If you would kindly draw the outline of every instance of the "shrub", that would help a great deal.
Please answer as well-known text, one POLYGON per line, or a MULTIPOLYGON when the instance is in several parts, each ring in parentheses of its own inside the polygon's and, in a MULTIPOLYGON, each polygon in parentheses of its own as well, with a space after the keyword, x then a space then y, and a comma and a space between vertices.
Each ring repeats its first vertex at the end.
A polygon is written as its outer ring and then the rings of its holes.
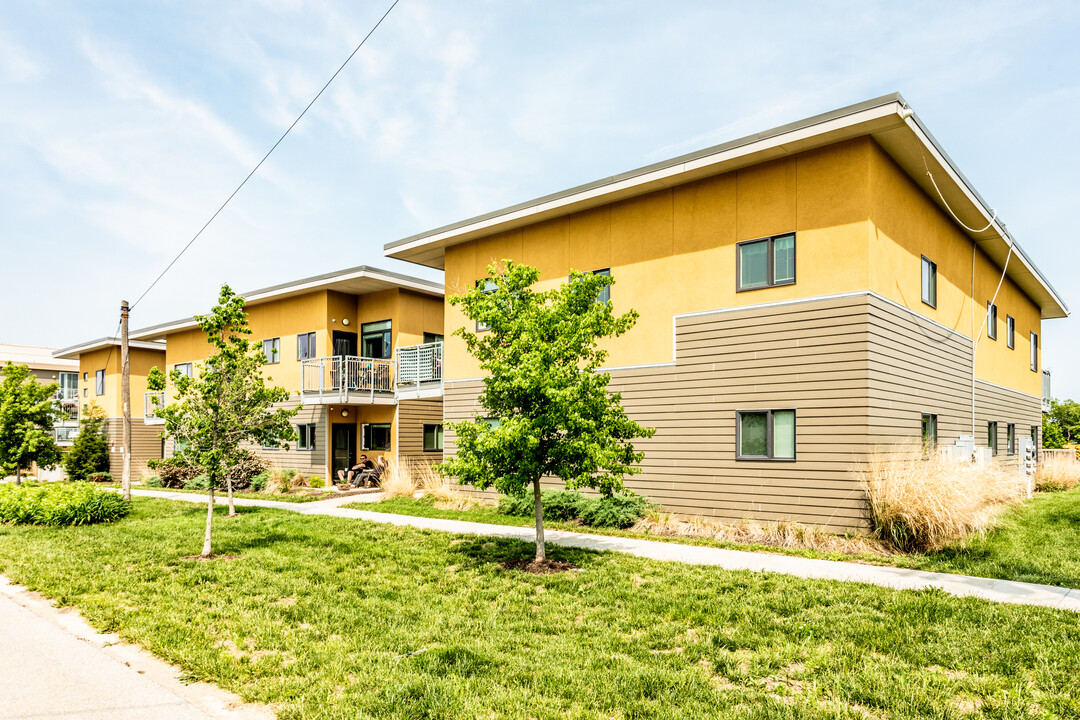
POLYGON ((999 509, 1006 503, 1019 499, 1026 493, 1027 480, 1017 474, 1006 473, 992 465, 980 466, 946 461, 941 458, 921 459, 921 449, 899 448, 893 452, 873 454, 865 465, 854 472, 866 493, 868 521, 877 537, 901 552, 922 552, 936 550, 973 534, 983 534, 991 527, 999 509))
POLYGON ((187 483, 200 474, 199 469, 190 463, 177 457, 164 460, 150 460, 147 464, 150 468, 156 470, 163 487, 168 488, 184 488, 187 483))
POLYGON ((265 486, 264 491, 270 493, 286 493, 295 488, 299 487, 303 487, 307 485, 307 479, 298 469, 277 469, 270 471, 268 479, 265 486))
POLYGON ((209 475, 205 474, 200 474, 185 483, 185 489, 204 490, 209 490, 212 484, 209 475))
POLYGON ((640 495, 625 493, 617 493, 610 496, 583 499, 579 506, 579 517, 584 524, 591 527, 599 527, 625 529, 631 527, 650 510, 654 507, 653 503, 640 495))
POLYGON ((124 500, 120 495, 84 482, 42 485, 18 485, 8 484, 0 486, 0 521, 7 523, 58 526, 72 526, 115 521, 130 513, 130 502, 124 500))
POLYGON ((251 482, 250 486, 253 491, 258 492, 262 492, 265 490, 271 475, 270 471, 265 470, 251 478, 251 482))
POLYGON ((309 486, 312 488, 320 488, 325 487, 326 483, 322 478, 317 476, 312 476, 314 477, 309 478, 309 486))
POLYGON ((144 482, 144 486, 149 487, 155 488, 159 488, 163 487, 160 477, 158 475, 154 475, 147 478, 144 482))
POLYGON ((230 466, 225 478, 232 481, 234 491, 250 488, 254 477, 266 471, 268 467, 268 462, 249 451, 242 450, 239 459, 230 466))
POLYGON ((1080 484, 1080 462, 1070 457, 1059 454, 1045 455, 1038 464, 1035 476, 1035 488, 1041 492, 1048 492, 1068 490, 1080 484))
POLYGON ((86 415, 80 422, 79 432, 76 436, 70 449, 64 455, 62 464, 69 480, 86 481, 93 473, 107 472, 110 468, 107 428, 107 421, 88 409, 86 415))
POLYGON ((86 478, 89 482, 100 483, 109 483, 113 482, 113 476, 108 472, 93 472, 86 478))

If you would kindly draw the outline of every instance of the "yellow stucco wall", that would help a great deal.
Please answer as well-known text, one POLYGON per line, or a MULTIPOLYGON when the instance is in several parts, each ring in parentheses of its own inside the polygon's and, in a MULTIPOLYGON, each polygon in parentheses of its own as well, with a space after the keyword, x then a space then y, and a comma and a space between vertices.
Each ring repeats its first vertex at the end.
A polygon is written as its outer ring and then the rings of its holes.
MULTIPOLYGON (((540 289, 564 282, 571 268, 583 271, 610 268, 615 283, 611 295, 616 314, 633 308, 642 315, 633 330, 609 345, 609 367, 673 362, 673 315, 865 289, 868 282, 870 140, 862 139, 718 176, 446 248, 446 294, 461 292, 485 274, 486 265, 508 257, 540 268, 540 289), (793 285, 736 292, 736 243, 796 230, 797 282, 793 285)), ((479 377, 479 367, 466 351, 462 339, 448 336, 453 329, 468 324, 460 309, 447 305, 446 375, 449 380, 479 377)))
MULTIPOLYGON (((609 345, 608 368, 673 362, 673 315, 857 291, 871 290, 971 337, 971 241, 888 157, 872 139, 861 138, 448 247, 445 258, 447 295, 464 291, 485 275, 488 264, 510 258, 539 268, 541 290, 565 281, 571 268, 585 272, 609 267, 615 283, 611 296, 616 314, 634 308, 642 315, 633 330, 609 345), (736 242, 796 231, 796 284, 736 293, 736 242), (938 262, 939 301, 936 309, 921 303, 921 254, 938 262)), ((1041 392, 1040 373, 1029 371, 1029 331, 1040 333, 1038 308, 1007 280, 998 298, 999 340, 980 340, 977 357, 978 378, 1035 395, 1041 392), (1005 314, 1016 317, 1015 350, 1005 348, 1005 314)), ((481 372, 460 338, 448 336, 456 327, 474 327, 455 306, 447 305, 446 379, 479 378, 481 372)), ((1001 271, 979 252, 976 259, 975 302, 980 309, 991 296, 1001 271)))
POLYGON ((871 244, 870 289, 968 337, 979 336, 976 354, 976 378, 1033 395, 1041 397, 1041 364, 1034 373, 1030 368, 1030 332, 1041 333, 1039 308, 1008 277, 1002 283, 997 298, 997 340, 990 339, 984 324, 987 302, 993 298, 1003 271, 979 250, 972 254, 973 243, 948 215, 943 211, 875 144, 871 159, 872 218, 874 239, 871 244), (921 298, 921 259, 923 255, 937 264, 938 300, 936 309, 923 302, 921 298), (1015 318, 1015 348, 1008 349, 1006 339, 1006 315, 1015 318), (974 294, 972 290, 972 267, 974 259, 974 294))
MULTIPOLYGON (((107 348, 81 354, 79 358, 79 399, 80 407, 89 403, 95 403, 102 407, 108 417, 122 417, 121 388, 121 355, 119 346, 115 346, 111 350, 107 348), (96 370, 105 369, 105 395, 96 395, 96 370), (86 373, 87 379, 83 381, 83 373, 86 373)), ((129 382, 131 397, 131 415, 135 418, 142 418, 144 414, 144 398, 146 391, 146 377, 151 367, 155 365, 162 366, 165 356, 164 352, 139 348, 131 348, 129 358, 129 382)))

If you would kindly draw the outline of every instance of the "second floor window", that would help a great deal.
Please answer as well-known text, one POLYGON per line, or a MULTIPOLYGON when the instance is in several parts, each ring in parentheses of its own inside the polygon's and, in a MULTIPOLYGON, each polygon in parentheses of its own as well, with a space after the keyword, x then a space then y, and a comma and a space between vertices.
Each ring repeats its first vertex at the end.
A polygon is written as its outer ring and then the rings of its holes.
POLYGON ((1007 347, 1011 349, 1015 349, 1015 320, 1011 315, 1007 315, 1006 320, 1006 333, 1007 347))
POLYGON ((366 358, 383 359, 390 358, 392 354, 392 341, 391 320, 378 321, 380 322, 363 323, 361 327, 361 356, 366 358))
POLYGON ((297 360, 312 359, 316 357, 316 332, 310 332, 297 335, 297 360))
POLYGON ((100 396, 105 394, 105 369, 95 371, 95 393, 100 396))
POLYGON ((275 364, 280 362, 280 338, 263 339, 262 346, 266 364, 275 364))
POLYGON ((60 387, 58 392, 60 400, 71 400, 77 398, 78 392, 78 373, 74 372, 59 372, 59 383, 60 387))
POLYGON ((193 377, 192 363, 181 363, 175 365, 174 368, 176 370, 182 375, 189 378, 193 377))
POLYGON ((937 300, 937 265, 925 256, 922 256, 921 293, 922 302, 936 308, 937 300))
POLYGON ((432 333, 428 332, 424 332, 423 337, 423 344, 444 343, 444 336, 441 334, 432 333))
POLYGON ((741 291, 773 286, 791 284, 795 283, 795 235, 791 233, 767 238, 739 243, 737 247, 737 290, 741 291))
MULTIPOLYGON (((482 292, 485 294, 489 294, 495 292, 497 288, 497 285, 494 280, 487 278, 489 279, 477 280, 476 284, 477 287, 482 288, 482 292)), ((476 320, 476 331, 485 331, 490 329, 490 326, 483 324, 480 320, 476 320)))
POLYGON ((1037 372, 1039 364, 1038 361, 1038 335, 1032 331, 1030 334, 1030 369, 1037 372))
POLYGON ((986 318, 987 326, 987 335, 989 339, 997 340, 997 307, 991 301, 987 301, 987 314, 986 318))

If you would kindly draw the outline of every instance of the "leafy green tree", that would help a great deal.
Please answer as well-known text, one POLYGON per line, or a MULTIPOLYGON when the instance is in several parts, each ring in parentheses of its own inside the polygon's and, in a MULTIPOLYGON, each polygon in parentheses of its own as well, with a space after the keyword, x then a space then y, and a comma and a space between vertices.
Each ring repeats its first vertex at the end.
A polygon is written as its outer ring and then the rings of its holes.
POLYGON ((598 371, 609 353, 597 347, 597 339, 621 336, 633 326, 639 315, 633 310, 615 318, 610 302, 600 302, 601 291, 612 283, 611 277, 572 271, 570 282, 545 292, 531 289, 540 276, 537 269, 509 261, 488 267, 488 279, 468 291, 448 298, 451 304, 461 306, 466 316, 490 330, 475 333, 460 327, 455 332, 487 373, 479 400, 484 415, 450 425, 457 436, 457 453, 439 467, 443 473, 482 489, 492 487, 505 494, 523 497, 531 484, 536 530, 536 561, 545 560, 541 479, 546 476, 560 477, 568 488, 592 487, 607 495, 623 490, 623 477, 637 473, 643 454, 634 450, 631 439, 652 436, 655 431, 627 418, 619 394, 607 391, 610 375, 598 371))
POLYGON ((297 438, 290 421, 300 409, 275 408, 274 405, 289 400, 289 391, 279 387, 268 387, 261 371, 266 359, 260 349, 250 340, 244 299, 224 284, 219 295, 219 303, 208 315, 194 317, 215 351, 198 366, 196 376, 189 378, 175 370, 169 376, 176 389, 174 401, 156 413, 164 420, 166 434, 183 447, 182 456, 199 466, 210 479, 209 499, 202 557, 211 557, 214 489, 223 486, 228 488, 229 516, 235 515, 232 483, 227 471, 243 456, 242 443, 287 447, 287 441, 297 438))
POLYGON ((147 389, 151 392, 159 392, 166 390, 167 377, 165 373, 156 365, 151 367, 147 375, 147 389))
POLYGON ((4 365, 2 372, 3 378, 0 382, 0 475, 16 474, 16 483, 21 483, 21 471, 34 463, 43 468, 55 467, 60 462, 61 452, 55 441, 53 430, 54 424, 63 412, 56 398, 58 383, 42 384, 36 381, 28 366, 9 362, 4 365))
POLYGON ((63 457, 63 466, 69 480, 84 481, 89 479, 90 475, 97 472, 108 472, 110 468, 106 412, 96 403, 85 404, 80 416, 79 431, 70 450, 63 457))
MULTIPOLYGON (((1080 404, 1072 400, 1066 400, 1062 401, 1052 400, 1049 416, 1050 424, 1056 427, 1063 439, 1060 446, 1080 442, 1080 404)), ((1044 437, 1046 437, 1046 432, 1044 428, 1044 437)))
POLYGON ((1049 414, 1043 414, 1042 423, 1042 447, 1046 449, 1060 449, 1065 447, 1065 437, 1059 425, 1050 418, 1049 414))

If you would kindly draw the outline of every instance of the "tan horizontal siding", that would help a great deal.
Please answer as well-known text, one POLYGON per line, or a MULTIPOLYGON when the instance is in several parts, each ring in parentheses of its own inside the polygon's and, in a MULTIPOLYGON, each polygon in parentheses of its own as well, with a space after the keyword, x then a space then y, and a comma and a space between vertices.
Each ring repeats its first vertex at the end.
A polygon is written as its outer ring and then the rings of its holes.
MULTIPOLYGON (((162 455, 160 433, 164 430, 162 425, 146 425, 141 418, 132 418, 131 450, 131 480, 139 480, 154 473, 146 466, 149 459, 160 459, 162 455)), ((123 468, 123 423, 122 418, 108 418, 107 423, 107 432, 109 443, 110 472, 116 481, 121 480, 123 468)))
POLYGON ((403 401, 398 404, 397 419, 397 440, 398 458, 429 463, 441 462, 443 452, 425 452, 423 442, 423 425, 428 424, 443 424, 443 399, 424 399, 403 401))
POLYGON ((1020 438, 1030 436, 1031 426, 1040 426, 1040 434, 1042 420, 1041 399, 976 380, 975 392, 976 404, 976 442, 986 446, 989 442, 988 421, 998 422, 998 454, 994 457, 995 464, 1002 469, 1019 471, 1022 461, 1019 451, 1020 438), (1016 425, 1017 455, 1008 455, 1007 426, 1011 423, 1016 425))

